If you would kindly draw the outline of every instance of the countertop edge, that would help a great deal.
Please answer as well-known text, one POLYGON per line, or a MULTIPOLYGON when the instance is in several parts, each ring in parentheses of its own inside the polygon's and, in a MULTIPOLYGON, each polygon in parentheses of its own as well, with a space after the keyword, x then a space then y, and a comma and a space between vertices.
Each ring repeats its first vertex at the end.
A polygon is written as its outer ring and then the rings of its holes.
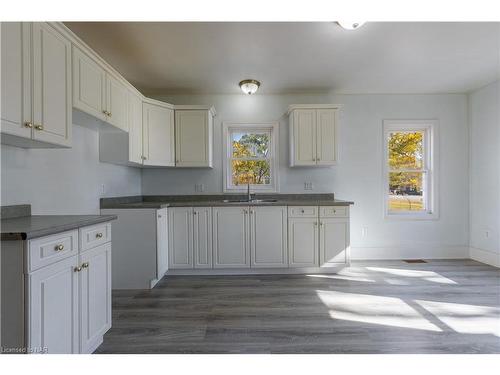
POLYGON ((0 240, 3 241, 29 240, 30 239, 46 236, 59 233, 70 230, 77 229, 83 227, 110 221, 116 220, 118 217, 115 215, 103 215, 87 219, 83 219, 77 222, 70 223, 61 225, 57 227, 46 228, 38 230, 29 231, 23 232, 17 232, 1 233, 0 240))
POLYGON ((111 204, 100 207, 101 210, 112 209, 158 209, 172 207, 231 207, 254 206, 270 207, 275 206, 347 206, 354 205, 354 202, 337 200, 339 201, 328 202, 322 201, 299 201, 295 202, 287 201, 267 203, 249 203, 245 202, 237 203, 211 202, 210 201, 204 202, 196 201, 198 202, 168 202, 164 203, 158 202, 125 203, 111 204))

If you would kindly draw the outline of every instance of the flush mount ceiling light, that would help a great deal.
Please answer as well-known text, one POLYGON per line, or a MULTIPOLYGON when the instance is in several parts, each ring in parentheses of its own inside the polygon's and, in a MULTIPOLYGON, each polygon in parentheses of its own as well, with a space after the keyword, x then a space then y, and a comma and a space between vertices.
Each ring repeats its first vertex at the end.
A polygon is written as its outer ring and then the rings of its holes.
POLYGON ((344 21, 337 21, 337 24, 341 27, 347 30, 354 30, 360 28, 366 22, 362 22, 344 21))
POLYGON ((257 91, 260 86, 260 82, 256 80, 252 79, 245 79, 240 82, 239 85, 241 89, 244 93, 249 95, 253 94, 257 91))

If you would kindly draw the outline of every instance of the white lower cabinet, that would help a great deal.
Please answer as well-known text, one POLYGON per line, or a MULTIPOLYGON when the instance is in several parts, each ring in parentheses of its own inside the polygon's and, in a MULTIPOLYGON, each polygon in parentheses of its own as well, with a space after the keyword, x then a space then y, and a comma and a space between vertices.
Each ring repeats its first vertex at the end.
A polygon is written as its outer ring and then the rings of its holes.
POLYGON ((349 236, 349 223, 347 219, 339 218, 320 218, 320 264, 322 267, 335 266, 346 263, 348 260, 349 236))
POLYGON ((157 242, 156 246, 157 252, 157 278, 160 279, 164 276, 168 269, 168 215, 167 208, 157 209, 157 242))
POLYGON ((181 207, 169 208, 168 232, 169 242, 169 269, 249 269, 338 267, 349 263, 349 208, 334 206, 239 206, 237 207, 181 207))
POLYGON ((249 211, 248 207, 213 207, 213 249, 214 255, 213 268, 250 268, 249 231, 249 211))
POLYGON ((212 268, 212 211, 211 207, 173 207, 169 209, 168 231, 169 243, 169 268, 173 269, 212 268))
POLYGON ((293 217, 288 219, 289 258, 289 267, 317 267, 319 264, 319 239, 318 218, 293 217))
POLYGON ((96 248, 86 251, 80 255, 80 261, 77 269, 78 271, 80 290, 80 309, 81 313, 80 322, 80 353, 92 353, 102 342, 103 335, 111 328, 111 243, 107 243, 96 248))
POLYGON ((193 244, 194 264, 194 268, 212 268, 213 264, 212 259, 212 209, 209 207, 195 207, 193 210, 193 244))
MULTIPOLYGON (((107 242, 88 249, 77 248, 75 256, 63 251, 68 244, 64 242, 64 238, 77 238, 74 243, 78 244, 78 237, 95 227, 91 226, 59 234, 34 239, 21 246, 27 248, 26 282, 25 309, 26 320, 25 335, 26 340, 25 345, 31 353, 91 353, 102 343, 103 335, 111 328, 111 238, 107 237, 107 242), (47 259, 46 263, 40 268, 30 271, 31 257, 41 251, 51 251, 56 255, 47 259)), ((24 318, 17 315, 18 323, 22 326, 24 318)), ((14 300, 9 300, 8 304, 19 304, 14 300)), ((2 308, 6 301, 2 295, 2 308)), ((13 339, 13 335, 5 335, 13 339)))
POLYGON ((169 268, 174 269, 186 269, 193 268, 193 249, 192 226, 192 207, 174 207, 168 209, 168 229, 169 251, 169 268))
POLYGON ((27 345, 33 353, 41 352, 63 354, 79 353, 79 307, 78 272, 74 272, 78 265, 78 256, 71 257, 40 269, 28 275, 28 298, 27 315, 28 319, 27 336, 27 345))
POLYGON ((252 268, 280 268, 288 266, 287 243, 287 211, 286 207, 254 207, 250 209, 250 233, 251 265, 252 268))

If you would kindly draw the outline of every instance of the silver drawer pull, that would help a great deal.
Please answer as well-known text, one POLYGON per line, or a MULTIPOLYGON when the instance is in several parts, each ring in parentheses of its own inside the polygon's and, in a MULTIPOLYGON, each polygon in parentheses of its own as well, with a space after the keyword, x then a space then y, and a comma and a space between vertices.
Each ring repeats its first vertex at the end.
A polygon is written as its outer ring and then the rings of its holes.
POLYGON ((60 245, 56 245, 54 249, 56 251, 62 251, 64 249, 64 245, 62 244, 58 244, 60 245))
POLYGON ((304 209, 301 209, 301 213, 304 213, 305 212, 304 209))
POLYGON ((101 232, 97 233, 96 234, 96 238, 102 238, 103 237, 103 233, 99 233, 101 232))

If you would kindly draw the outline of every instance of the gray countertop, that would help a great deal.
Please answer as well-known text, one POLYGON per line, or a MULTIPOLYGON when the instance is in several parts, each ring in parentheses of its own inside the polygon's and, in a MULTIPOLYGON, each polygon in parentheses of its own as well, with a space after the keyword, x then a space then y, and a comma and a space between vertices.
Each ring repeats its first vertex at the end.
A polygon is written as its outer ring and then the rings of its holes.
POLYGON ((352 205, 353 202, 335 199, 333 194, 274 194, 256 195, 256 199, 275 199, 275 202, 222 202, 226 199, 234 200, 245 199, 245 195, 217 195, 188 195, 166 196, 140 196, 109 198, 101 198, 101 209, 157 209, 167 207, 198 207, 203 206, 220 207, 243 206, 308 206, 345 206, 352 205))
POLYGON ((6 218, 2 218, 0 225, 1 229, 1 240, 24 240, 53 234, 86 226, 113 220, 117 218, 115 215, 35 215, 33 216, 26 216, 6 218))

